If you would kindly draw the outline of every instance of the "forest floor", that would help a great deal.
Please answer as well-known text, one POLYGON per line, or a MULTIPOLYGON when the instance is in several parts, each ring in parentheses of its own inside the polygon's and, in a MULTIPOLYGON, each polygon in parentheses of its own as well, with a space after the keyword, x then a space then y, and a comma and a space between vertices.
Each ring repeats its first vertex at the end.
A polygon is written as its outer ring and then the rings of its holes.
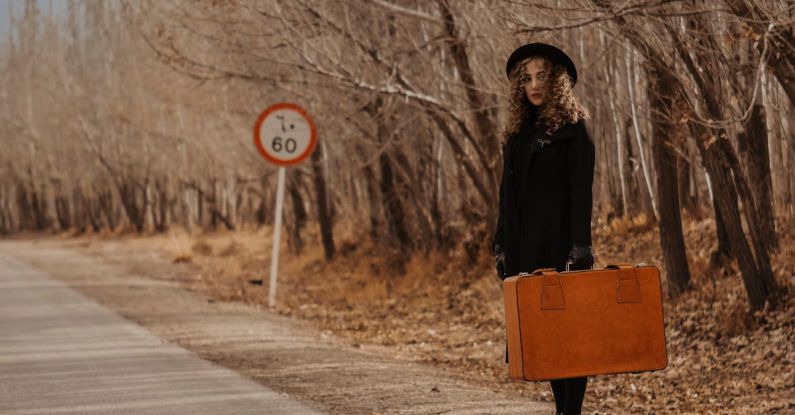
MULTIPOLYGON (((495 413, 511 412, 497 409, 515 407, 515 400, 553 402, 549 382, 518 382, 507 379, 501 285, 486 254, 472 261, 464 252, 420 254, 405 266, 404 274, 392 272, 394 254, 354 242, 361 238, 337 238, 338 255, 330 262, 324 262, 322 247, 310 243, 299 256, 289 251, 285 242, 281 253, 276 311, 287 320, 305 323, 324 337, 333 337, 341 347, 364 350, 435 370, 495 392, 495 413)), ((750 313, 741 280, 734 263, 711 269, 707 258, 716 245, 713 221, 687 221, 684 225, 693 289, 675 300, 665 299, 664 306, 669 365, 665 370, 635 374, 608 375, 589 378, 583 413, 596 414, 635 413, 762 414, 795 413, 795 292, 795 234, 789 226, 773 261, 775 278, 784 291, 781 307, 750 313)), ((270 228, 191 235, 177 230, 157 235, 114 235, 37 237, 23 242, 35 246, 37 251, 68 250, 142 277, 199 293, 207 298, 206 309, 232 303, 254 308, 267 306, 270 246, 270 228)), ((639 220, 617 220, 594 227, 594 244, 598 267, 614 262, 644 262, 664 269, 656 231, 639 220)), ((254 370, 258 360, 273 358, 248 350, 249 358, 230 358, 229 343, 186 333, 158 333, 155 322, 139 318, 138 323, 210 360, 239 371, 279 391, 272 378, 254 370)), ((324 401, 324 408, 338 413, 369 412, 363 407, 350 406, 357 389, 346 388, 347 400, 328 389, 344 385, 327 385, 318 392, 309 385, 281 385, 284 391, 308 401, 324 401)), ((370 413, 394 413, 401 403, 373 402, 370 413)), ((115 292, 95 289, 90 295, 145 298, 134 290, 115 292)), ((442 407, 436 400, 406 413, 431 413, 442 407)), ((44 267, 39 254, 28 253, 28 262, 44 267)), ((317 382, 335 382, 333 378, 317 378, 317 382)), ((304 239, 315 241, 317 237, 308 232, 304 239)), ((83 292, 91 284, 76 285, 83 292)), ((438 395, 439 386, 427 388, 438 395)), ((93 278, 107 278, 92 272, 93 278)))

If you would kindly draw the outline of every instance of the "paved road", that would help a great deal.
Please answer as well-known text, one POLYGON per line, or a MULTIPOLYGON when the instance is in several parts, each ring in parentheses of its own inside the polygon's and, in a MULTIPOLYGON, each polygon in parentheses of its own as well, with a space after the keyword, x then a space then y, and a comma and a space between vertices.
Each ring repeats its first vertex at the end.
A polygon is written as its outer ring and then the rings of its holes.
POLYGON ((177 346, 164 342, 147 331, 58 282, 7 257, 0 256, 0 414, 290 414, 312 414, 317 412, 224 368, 212 364, 177 346))

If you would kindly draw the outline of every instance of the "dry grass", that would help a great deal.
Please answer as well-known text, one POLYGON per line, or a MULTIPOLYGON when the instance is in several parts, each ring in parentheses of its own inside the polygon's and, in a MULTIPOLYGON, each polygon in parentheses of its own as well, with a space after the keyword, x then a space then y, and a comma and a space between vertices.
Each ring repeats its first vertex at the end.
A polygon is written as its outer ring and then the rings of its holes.
POLYGON ((213 249, 209 243, 205 239, 200 239, 194 243, 191 247, 191 252, 195 254, 205 256, 212 255, 213 249))

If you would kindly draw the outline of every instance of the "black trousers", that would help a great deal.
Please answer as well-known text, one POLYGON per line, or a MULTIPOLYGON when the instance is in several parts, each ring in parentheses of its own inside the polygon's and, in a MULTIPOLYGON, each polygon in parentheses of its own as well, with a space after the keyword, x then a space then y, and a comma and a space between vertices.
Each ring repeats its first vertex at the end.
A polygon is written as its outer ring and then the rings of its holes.
POLYGON ((551 380, 550 383, 552 388, 555 401, 556 411, 556 415, 562 413, 565 415, 580 415, 584 398, 587 382, 587 377, 581 377, 577 378, 572 378, 551 380))

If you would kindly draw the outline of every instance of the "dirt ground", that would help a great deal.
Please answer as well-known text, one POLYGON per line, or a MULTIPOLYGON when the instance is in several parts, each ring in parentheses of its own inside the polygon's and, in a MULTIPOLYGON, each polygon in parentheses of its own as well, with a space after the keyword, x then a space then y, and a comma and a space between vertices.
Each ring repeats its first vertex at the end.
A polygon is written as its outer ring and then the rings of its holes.
MULTIPOLYGON (((194 235, 175 230, 165 235, 136 236, 50 237, 3 242, 0 249, 46 270, 164 338, 318 408, 337 413, 554 413, 549 382, 515 382, 508 379, 504 358, 504 334, 501 284, 490 269, 489 258, 478 259, 468 267, 465 253, 418 255, 400 275, 392 272, 391 254, 341 237, 338 242, 339 254, 333 262, 325 263, 320 246, 307 245, 299 255, 283 246, 275 313, 266 310, 270 245, 269 229, 194 235), (275 339, 262 333, 280 333, 275 339)), ((589 377, 583 413, 596 414, 637 413, 762 414, 795 413, 795 309, 792 294, 786 294, 781 307, 748 315, 745 294, 734 264, 711 270, 707 258, 714 245, 714 225, 709 221, 690 221, 685 228, 694 289, 675 301, 664 301, 669 364, 665 371, 589 377)), ((618 260, 662 264, 656 233, 638 221, 615 221, 594 231, 597 267, 618 260)), ((795 284, 795 237, 785 233, 773 266, 777 281, 791 293, 795 284)))

